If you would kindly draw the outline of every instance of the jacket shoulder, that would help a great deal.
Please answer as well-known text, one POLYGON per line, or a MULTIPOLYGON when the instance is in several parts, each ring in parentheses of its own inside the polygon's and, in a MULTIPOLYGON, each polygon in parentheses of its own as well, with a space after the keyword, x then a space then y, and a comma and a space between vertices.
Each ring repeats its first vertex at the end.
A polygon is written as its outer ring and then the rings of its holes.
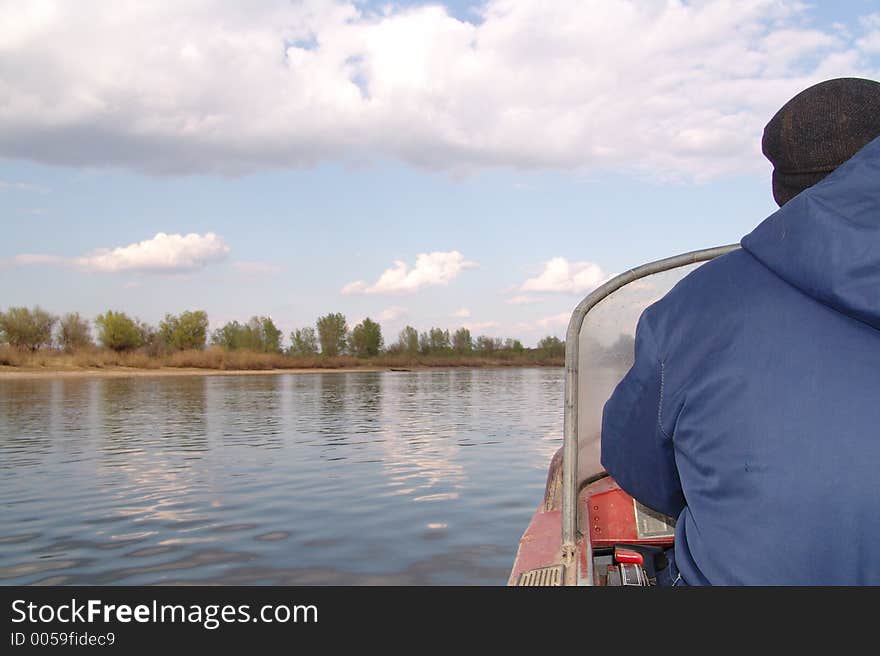
POLYGON ((730 294, 744 290, 744 284, 761 275, 771 274, 768 270, 746 251, 740 248, 703 264, 684 277, 667 295, 672 301, 688 301, 695 297, 706 297, 702 300, 708 301, 716 297, 719 292, 730 294))
POLYGON ((771 272, 746 251, 739 249, 707 262, 685 276, 664 296, 645 310, 644 317, 658 337, 658 346, 664 351, 664 344, 672 335, 680 335, 686 329, 700 327, 712 332, 712 325, 731 315, 742 311, 743 306, 762 302, 762 297, 778 296, 778 285, 783 283, 771 272))

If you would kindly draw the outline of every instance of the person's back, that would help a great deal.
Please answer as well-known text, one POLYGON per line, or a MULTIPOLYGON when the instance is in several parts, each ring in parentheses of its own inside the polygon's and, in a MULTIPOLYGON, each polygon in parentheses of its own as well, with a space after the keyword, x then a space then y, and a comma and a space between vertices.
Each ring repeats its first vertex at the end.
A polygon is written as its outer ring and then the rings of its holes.
POLYGON ((700 267, 644 313, 637 332, 636 363, 604 408, 602 462, 619 484, 643 503, 677 517, 675 563, 685 584, 880 584, 880 492, 876 471, 880 462, 880 137, 824 179, 798 195, 742 240, 742 249, 700 267))

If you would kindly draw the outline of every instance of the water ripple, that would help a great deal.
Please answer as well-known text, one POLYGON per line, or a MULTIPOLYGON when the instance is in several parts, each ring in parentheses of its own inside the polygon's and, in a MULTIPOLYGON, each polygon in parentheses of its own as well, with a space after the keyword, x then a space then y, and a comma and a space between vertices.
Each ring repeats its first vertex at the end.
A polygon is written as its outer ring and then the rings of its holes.
POLYGON ((0 382, 0 579, 5 584, 63 585, 86 584, 503 584, 521 532, 540 500, 548 461, 562 440, 562 371, 555 369, 488 369, 383 373, 151 378, 91 378, 0 382))

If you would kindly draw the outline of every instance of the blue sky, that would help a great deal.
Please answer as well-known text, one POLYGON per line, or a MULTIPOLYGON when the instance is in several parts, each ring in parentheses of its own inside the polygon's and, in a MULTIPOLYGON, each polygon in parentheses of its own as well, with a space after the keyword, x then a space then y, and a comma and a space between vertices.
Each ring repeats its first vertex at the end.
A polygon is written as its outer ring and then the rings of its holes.
POLYGON ((531 345, 545 334, 563 335, 565 318, 580 298, 605 277, 642 262, 687 250, 736 241, 775 209, 759 144, 763 125, 788 98, 812 83, 844 75, 880 78, 880 2, 572 2, 542 3, 525 1, 480 3, 255 3, 183 2, 150 8, 104 3, 57 3, 0 3, 0 81, 0 308, 37 304, 57 313, 76 310, 90 318, 112 307, 156 323, 165 313, 205 308, 213 324, 268 313, 287 333, 330 311, 342 311, 352 324, 368 315, 379 320, 389 342, 406 323, 420 328, 470 326, 473 333, 516 337, 531 345))

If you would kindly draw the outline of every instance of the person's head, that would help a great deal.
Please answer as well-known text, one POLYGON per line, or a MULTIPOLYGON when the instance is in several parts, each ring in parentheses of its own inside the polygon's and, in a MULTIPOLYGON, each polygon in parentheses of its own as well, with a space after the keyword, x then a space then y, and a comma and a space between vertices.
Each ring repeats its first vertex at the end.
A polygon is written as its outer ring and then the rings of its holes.
POLYGON ((856 78, 838 78, 817 84, 799 93, 782 107, 764 128, 761 150, 773 165, 772 186, 775 200, 781 206, 798 194, 821 180, 880 134, 880 83, 871 80, 856 78))

